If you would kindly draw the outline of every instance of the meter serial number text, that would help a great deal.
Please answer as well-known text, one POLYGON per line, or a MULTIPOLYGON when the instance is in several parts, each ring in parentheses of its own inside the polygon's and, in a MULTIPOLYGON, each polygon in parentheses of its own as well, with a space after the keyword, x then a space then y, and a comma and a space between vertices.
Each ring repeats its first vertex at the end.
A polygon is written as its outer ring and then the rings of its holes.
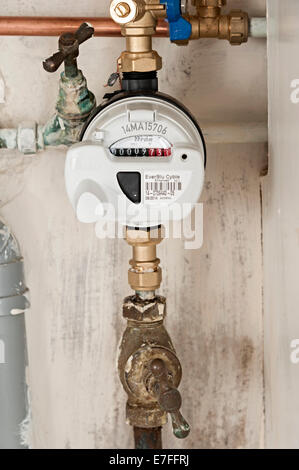
POLYGON ((141 131, 156 132, 161 135, 166 135, 168 130, 168 128, 162 124, 161 123, 149 122, 131 122, 133 123, 128 123, 120 128, 123 130, 124 134, 128 134, 128 133, 141 131))

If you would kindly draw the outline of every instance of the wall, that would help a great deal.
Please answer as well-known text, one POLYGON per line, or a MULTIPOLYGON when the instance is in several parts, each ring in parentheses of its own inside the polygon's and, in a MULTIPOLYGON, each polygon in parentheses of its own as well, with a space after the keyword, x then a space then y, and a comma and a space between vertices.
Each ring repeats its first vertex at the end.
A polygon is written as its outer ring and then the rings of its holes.
POLYGON ((299 365, 292 363, 291 358, 291 342, 299 337, 299 325, 298 306, 299 300, 298 283, 299 249, 298 236, 299 232, 298 201, 299 194, 298 181, 299 166, 298 161, 298 102, 291 102, 291 93, 295 92, 292 98, 298 98, 298 93, 290 84, 296 79, 298 91, 298 67, 294 59, 299 53, 299 34, 297 26, 299 17, 299 4, 294 0, 289 0, 283 3, 275 0, 269 2, 269 78, 269 114, 269 174, 263 185, 264 213, 265 279, 265 381, 266 403, 266 446, 272 448, 299 448, 299 424, 298 420, 299 408, 298 396, 299 376, 299 365))
MULTIPOLYGON (((1 213, 13 228, 20 242, 25 259, 27 282, 31 289, 32 308, 27 317, 33 421, 33 446, 39 448, 132 447, 132 434, 124 419, 125 396, 119 384, 115 366, 118 343, 125 325, 121 317, 122 298, 130 292, 127 283, 127 270, 130 251, 124 242, 111 240, 96 240, 93 228, 78 223, 66 198, 63 177, 65 150, 49 150, 34 157, 23 157, 14 152, 0 151, 0 191, 1 213)), ((205 204, 204 247, 197 251, 185 251, 181 241, 170 240, 163 243, 159 251, 164 271, 164 281, 160 292, 168 298, 168 327, 182 361, 185 376, 181 388, 184 400, 184 413, 192 426, 192 435, 185 441, 174 440, 168 427, 163 438, 166 447, 220 448, 239 447, 251 448, 263 445, 263 336, 260 174, 266 164, 266 145, 254 143, 210 146, 206 185, 202 199, 205 204)), ((239 48, 232 48, 225 42, 204 40, 181 49, 164 39, 155 39, 155 45, 164 58, 164 69, 160 74, 161 89, 183 101, 201 122, 264 123, 267 115, 266 70, 266 41, 254 40, 239 48)), ((57 38, 0 38, 0 66, 6 85, 6 104, 1 107, 0 127, 16 126, 19 121, 30 119, 45 123, 55 107, 58 76, 46 74, 41 67, 41 60, 56 50, 57 38)), ((115 67, 115 61, 123 46, 123 40, 96 38, 83 45, 80 63, 99 101, 104 92, 103 85, 115 67)), ((12 0, 0 8, 1 15, 67 15, 107 15, 108 3, 89 0, 82 5, 69 0, 63 2, 39 0, 23 2, 12 0)), ((231 7, 244 7, 254 15, 265 15, 265 1, 229 1, 231 7)))

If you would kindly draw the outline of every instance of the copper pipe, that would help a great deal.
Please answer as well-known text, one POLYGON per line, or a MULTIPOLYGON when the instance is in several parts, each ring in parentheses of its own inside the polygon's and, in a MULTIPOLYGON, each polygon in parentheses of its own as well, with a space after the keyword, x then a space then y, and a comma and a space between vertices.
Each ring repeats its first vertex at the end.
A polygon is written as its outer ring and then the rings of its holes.
MULTIPOLYGON (((101 17, 95 18, 97 17, 74 17, 70 18, 66 17, 0 17, 0 36, 59 36, 63 33, 68 32, 75 32, 83 22, 88 22, 95 28, 95 36, 114 37, 120 37, 121 35, 120 27, 109 18, 101 17)), ((161 37, 168 37, 169 33, 168 24, 165 20, 159 20, 157 30, 156 36, 161 37)))

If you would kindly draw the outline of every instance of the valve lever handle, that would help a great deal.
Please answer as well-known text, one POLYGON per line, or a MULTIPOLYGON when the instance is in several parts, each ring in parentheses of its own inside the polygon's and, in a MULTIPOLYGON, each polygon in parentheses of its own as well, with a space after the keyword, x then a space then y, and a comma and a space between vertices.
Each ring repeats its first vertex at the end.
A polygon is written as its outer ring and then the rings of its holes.
POLYGON ((190 427, 189 425, 180 412, 180 411, 172 413, 171 414, 173 432, 176 437, 180 439, 184 439, 185 438, 189 435, 190 431, 190 427))
POLYGON ((57 52, 43 62, 43 66, 44 70, 50 73, 56 72, 64 60, 65 58, 64 54, 61 52, 57 52))
POLYGON ((59 52, 54 54, 43 62, 43 66, 46 71, 52 73, 58 70, 64 61, 66 65, 72 66, 73 65, 77 72, 76 58, 79 56, 79 46, 94 35, 94 28, 87 23, 83 23, 78 29, 75 33, 65 33, 60 36, 59 41, 59 52))
POLYGON ((89 24, 85 22, 86 23, 82 23, 78 29, 74 34, 74 35, 78 41, 79 45, 80 45, 93 36, 94 32, 94 28, 89 24))
POLYGON ((162 410, 165 411, 171 415, 173 430, 174 435, 178 438, 182 439, 187 437, 190 432, 190 426, 180 413, 180 409, 182 405, 182 399, 178 390, 172 386, 168 377, 168 372, 164 361, 160 359, 156 359, 151 362, 150 367, 151 372, 154 379, 153 391, 162 410))

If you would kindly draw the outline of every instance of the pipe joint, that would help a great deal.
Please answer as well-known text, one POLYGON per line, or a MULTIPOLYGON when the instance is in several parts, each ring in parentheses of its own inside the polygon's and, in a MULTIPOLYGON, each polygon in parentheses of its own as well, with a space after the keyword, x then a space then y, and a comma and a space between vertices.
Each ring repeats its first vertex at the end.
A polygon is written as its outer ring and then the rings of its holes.
POLYGON ((162 280, 162 271, 159 265, 160 261, 157 257, 156 252, 156 246, 161 243, 163 239, 162 228, 161 227, 154 229, 144 229, 138 230, 134 228, 127 228, 126 233, 126 241, 133 249, 133 257, 130 262, 131 268, 129 269, 128 278, 129 283, 132 289, 136 291, 154 291, 160 288, 162 280))
POLYGON ((110 13, 113 20, 121 26, 121 34, 127 38, 127 48, 121 55, 118 60, 118 67, 120 71, 124 73, 131 72, 148 72, 160 70, 162 67, 162 60, 158 53, 152 49, 152 36, 155 35, 159 17, 165 17, 166 13, 165 5, 161 5, 159 0, 125 0, 127 1, 112 0, 110 7, 110 13))
POLYGON ((211 38, 225 39, 229 41, 231 45, 240 45, 243 43, 247 42, 249 35, 249 19, 248 14, 240 10, 235 10, 226 15, 222 15, 194 16, 190 17, 190 22, 192 26, 192 33, 190 39, 211 38))

